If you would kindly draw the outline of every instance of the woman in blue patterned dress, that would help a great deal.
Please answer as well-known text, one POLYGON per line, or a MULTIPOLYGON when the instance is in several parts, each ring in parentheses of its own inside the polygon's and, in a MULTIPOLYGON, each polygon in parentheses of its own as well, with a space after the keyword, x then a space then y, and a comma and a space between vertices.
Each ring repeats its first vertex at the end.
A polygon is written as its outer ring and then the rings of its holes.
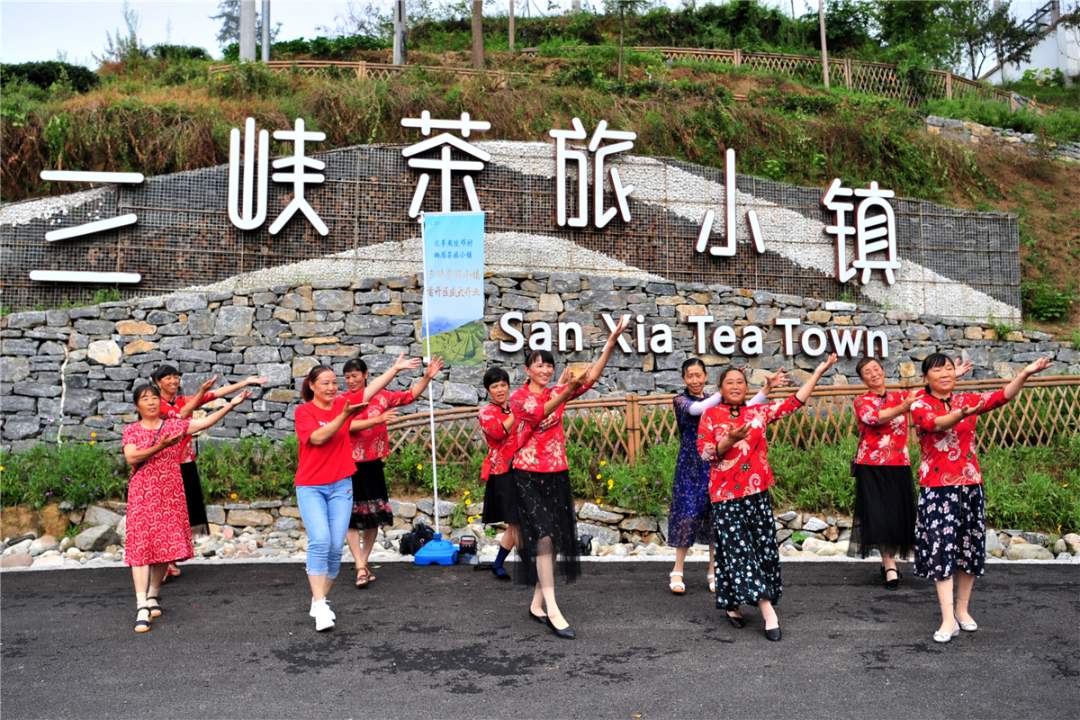
MULTIPOLYGON (((710 512, 711 504, 708 491, 709 464, 702 460, 697 451, 697 432, 701 414, 720 402, 720 394, 716 393, 707 399, 704 394, 707 378, 705 365, 699 358, 689 358, 683 364, 681 370, 686 389, 672 399, 680 438, 680 449, 675 469, 667 539, 668 545, 676 548, 675 564, 669 575, 669 588, 673 594, 682 595, 686 589, 683 579, 685 559, 689 548, 696 542, 709 544, 710 560, 706 577, 710 592, 715 592, 715 583, 710 512)), ((747 405, 753 405, 766 402, 771 389, 787 382, 784 370, 780 370, 767 379, 766 386, 747 405)))

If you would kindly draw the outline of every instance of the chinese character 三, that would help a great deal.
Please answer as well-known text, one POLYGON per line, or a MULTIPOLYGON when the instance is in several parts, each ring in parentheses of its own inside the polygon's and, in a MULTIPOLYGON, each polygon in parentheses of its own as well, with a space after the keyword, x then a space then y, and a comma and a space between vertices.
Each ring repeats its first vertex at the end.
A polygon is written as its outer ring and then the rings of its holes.
POLYGON ((880 189, 877 182, 871 182, 868 188, 845 188, 838 177, 830 185, 822 197, 822 204, 836 215, 834 224, 826 226, 825 232, 836 236, 836 257, 837 279, 841 282, 846 282, 855 276, 858 270, 862 270, 861 283, 868 284, 873 270, 882 270, 886 281, 891 286, 895 281, 894 271, 900 268, 897 254, 894 210, 887 200, 895 196, 893 191, 880 189), (855 236, 855 258, 848 264, 847 239, 851 235, 855 236), (847 213, 855 211, 855 225, 851 227, 847 213), (857 205, 846 198, 861 198, 857 205), (882 254, 884 257, 871 258, 871 254, 882 254))

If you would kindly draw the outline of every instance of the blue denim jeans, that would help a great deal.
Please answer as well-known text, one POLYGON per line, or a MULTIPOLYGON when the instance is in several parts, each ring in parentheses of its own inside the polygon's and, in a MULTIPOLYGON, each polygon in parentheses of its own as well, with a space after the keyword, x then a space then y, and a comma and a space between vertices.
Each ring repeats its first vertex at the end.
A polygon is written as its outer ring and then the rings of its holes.
POLYGON ((335 578, 339 572, 342 549, 349 523, 353 502, 351 476, 325 485, 296 486, 297 501, 308 539, 306 570, 308 575, 335 578))

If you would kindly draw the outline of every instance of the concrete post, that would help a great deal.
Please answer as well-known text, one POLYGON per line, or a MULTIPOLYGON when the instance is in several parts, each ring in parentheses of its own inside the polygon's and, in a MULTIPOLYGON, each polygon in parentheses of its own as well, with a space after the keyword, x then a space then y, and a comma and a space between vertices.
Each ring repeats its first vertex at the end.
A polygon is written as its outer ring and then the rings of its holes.
POLYGON ((262 17, 261 40, 261 60, 265 63, 270 61, 270 49, 271 41, 270 26, 271 22, 270 7, 270 0, 262 0, 262 17))
POLYGON ((406 61, 406 15, 405 0, 394 0, 393 37, 393 65, 404 65, 406 61))
POLYGON ((255 0, 240 0, 239 9, 239 57, 241 61, 255 61, 255 27, 256 21, 255 0))

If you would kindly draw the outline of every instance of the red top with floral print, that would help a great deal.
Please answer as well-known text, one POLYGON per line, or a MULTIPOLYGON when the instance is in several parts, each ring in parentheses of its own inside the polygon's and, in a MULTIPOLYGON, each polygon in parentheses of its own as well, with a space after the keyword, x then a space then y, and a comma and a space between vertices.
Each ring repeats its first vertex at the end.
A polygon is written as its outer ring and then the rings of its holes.
POLYGON ((703 454, 706 446, 716 447, 732 429, 745 425, 750 427, 749 434, 726 451, 720 459, 710 461, 709 493, 712 502, 726 501, 765 491, 775 482, 767 457, 766 425, 803 407, 803 403, 793 394, 787 398, 753 406, 733 406, 722 404, 705 411, 698 426, 697 444, 699 454, 703 454), (737 410, 737 417, 731 417, 737 410))
MULTIPOLYGON (((171 402, 160 397, 160 413, 162 417, 180 419, 180 412, 190 399, 189 397, 177 394, 171 402)), ((178 456, 181 464, 196 461, 196 454, 191 435, 185 434, 178 444, 180 449, 178 456)), ((198 408, 218 398, 214 391, 209 391, 204 394, 198 408)))
POLYGON ((912 405, 912 416, 921 445, 921 462, 919 470, 919 484, 924 487, 936 487, 960 485, 975 485, 983 482, 976 452, 975 430, 978 415, 1001 406, 1008 402, 1002 388, 991 392, 954 394, 947 401, 926 394, 912 405), (948 430, 940 431, 934 429, 935 418, 962 408, 976 406, 981 402, 983 406, 980 411, 963 419, 948 430))
POLYGON ((517 447, 516 441, 517 437, 516 426, 507 431, 504 425, 505 420, 511 413, 509 406, 505 408, 494 403, 490 403, 479 411, 478 417, 483 436, 489 448, 487 457, 481 468, 481 479, 484 483, 492 475, 499 475, 509 472, 512 458, 517 447))
MULTIPOLYGON (((352 452, 353 460, 358 463, 382 459, 390 454, 389 440, 386 423, 382 423, 363 430, 351 432, 352 452)), ((382 390, 370 399, 367 406, 356 414, 352 420, 364 420, 374 418, 391 408, 411 404, 415 399, 410 391, 390 391, 382 390)), ((350 395, 350 402, 357 403, 362 402, 362 392, 350 395)))
MULTIPOLYGON (((566 404, 560 404, 547 418, 543 418, 543 406, 554 396, 562 392, 566 385, 547 386, 540 394, 531 393, 527 383, 510 396, 510 410, 519 421, 515 441, 517 452, 512 461, 513 467, 524 471, 546 473, 560 472, 567 469, 565 441, 562 419, 566 404)), ((593 384, 587 383, 579 387, 569 399, 577 398, 590 390, 593 384)))
POLYGON ((880 396, 870 391, 853 401, 858 426, 859 441, 855 462, 859 464, 882 466, 910 466, 910 458, 907 444, 908 438, 908 430, 906 414, 900 414, 887 421, 879 421, 879 413, 884 410, 898 406, 908 397, 908 393, 901 391, 889 391, 880 396))

